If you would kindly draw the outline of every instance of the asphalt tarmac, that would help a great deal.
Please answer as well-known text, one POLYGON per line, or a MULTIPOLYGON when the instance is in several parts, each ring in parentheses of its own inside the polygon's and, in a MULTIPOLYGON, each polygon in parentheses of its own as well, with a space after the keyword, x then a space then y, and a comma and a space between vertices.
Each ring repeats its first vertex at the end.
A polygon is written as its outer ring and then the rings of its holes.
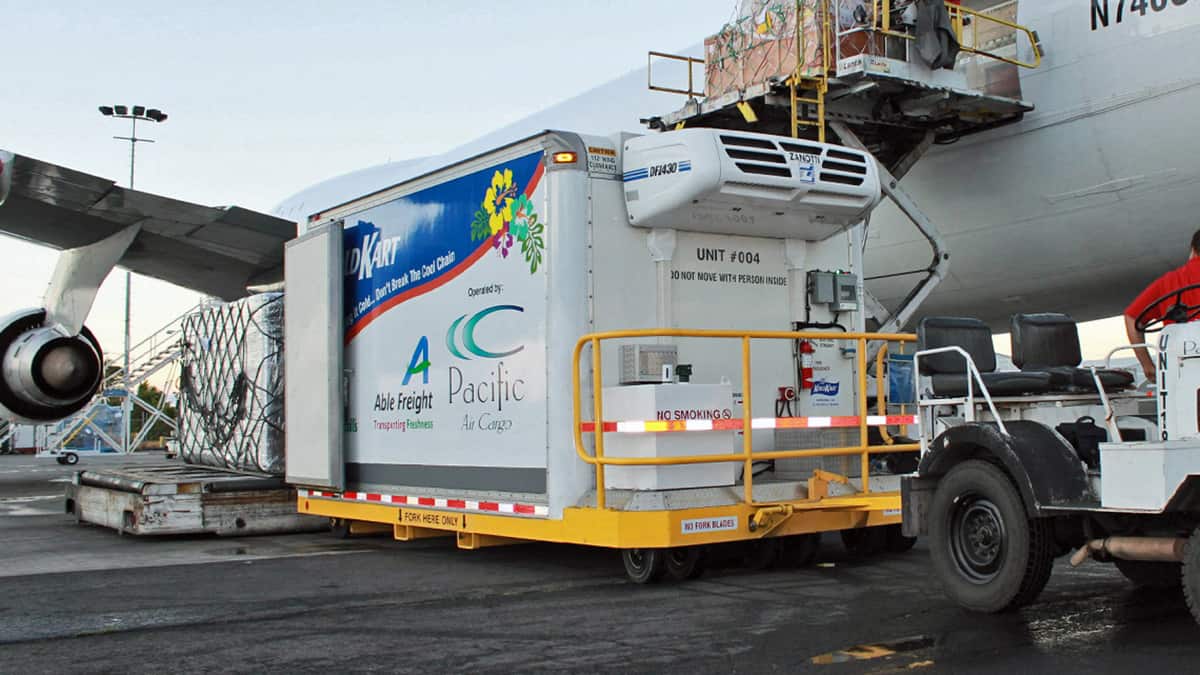
MULTIPOLYGON (((851 560, 834 537, 827 537, 817 567, 756 572, 733 568, 716 570, 693 582, 642 587, 626 583, 617 554, 607 550, 536 544, 462 552, 443 539, 403 544, 382 538, 335 539, 327 533, 230 539, 213 537, 135 538, 76 522, 63 512, 62 485, 72 470, 47 460, 0 455, 0 673, 140 672, 661 672, 710 673, 811 672, 815 673, 960 672, 1000 673, 1195 672, 1200 661, 1200 633, 1178 594, 1137 591, 1113 568, 1093 562, 1073 571, 1062 560, 1038 603, 1017 613, 987 617, 964 612, 942 597, 922 543, 906 554, 851 560)), ((80 468, 127 461, 162 461, 151 458, 83 458, 80 468)))

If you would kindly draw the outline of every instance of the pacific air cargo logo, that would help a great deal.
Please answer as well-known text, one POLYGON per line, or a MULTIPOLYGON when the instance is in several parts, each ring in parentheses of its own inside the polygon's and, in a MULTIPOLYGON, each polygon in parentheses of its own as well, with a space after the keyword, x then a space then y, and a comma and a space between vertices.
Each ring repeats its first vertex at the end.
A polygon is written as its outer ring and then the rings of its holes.
POLYGON ((490 316, 502 312, 525 312, 522 307, 514 305, 495 305, 479 311, 472 315, 462 315, 451 324, 446 336, 446 345, 451 354, 460 360, 470 360, 474 357, 493 359, 505 358, 523 350, 524 345, 498 347, 489 343, 485 339, 483 345, 480 344, 479 337, 480 323, 490 316))

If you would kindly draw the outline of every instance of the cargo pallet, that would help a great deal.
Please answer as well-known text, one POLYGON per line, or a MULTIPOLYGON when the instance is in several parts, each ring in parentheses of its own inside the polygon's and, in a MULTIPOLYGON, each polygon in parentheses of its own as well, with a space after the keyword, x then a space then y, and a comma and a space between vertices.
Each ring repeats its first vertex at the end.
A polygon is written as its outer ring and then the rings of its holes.
POLYGON ((65 509, 80 521, 112 528, 123 534, 142 535, 173 535, 209 533, 225 536, 319 531, 328 527, 327 520, 298 514, 294 508, 296 491, 284 483, 281 477, 253 476, 180 463, 78 471, 67 486, 65 509))

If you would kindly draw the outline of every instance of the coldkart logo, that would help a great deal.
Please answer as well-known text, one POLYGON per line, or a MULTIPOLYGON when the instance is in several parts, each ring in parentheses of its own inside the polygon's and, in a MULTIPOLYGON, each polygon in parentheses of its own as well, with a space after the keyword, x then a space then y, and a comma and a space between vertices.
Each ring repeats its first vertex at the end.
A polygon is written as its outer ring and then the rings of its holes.
POLYGON ((388 267, 394 264, 399 250, 400 237, 383 238, 375 224, 360 220, 355 228, 363 232, 361 240, 346 252, 344 275, 359 280, 371 279, 376 269, 388 267))
POLYGON ((816 396, 823 396, 834 397, 838 395, 840 390, 840 383, 818 380, 813 383, 812 394, 816 396))
POLYGON ((523 312, 523 307, 512 305, 496 305, 484 309, 470 316, 466 315, 461 316, 452 323, 446 335, 446 345, 451 354, 460 360, 471 360, 471 356, 464 354, 463 350, 477 357, 492 359, 500 359, 517 353, 523 350, 524 345, 518 345, 510 349, 499 351, 494 351, 484 348, 478 343, 476 335, 479 325, 482 320, 495 313, 508 311, 523 312), (462 325, 461 336, 459 329, 462 325))

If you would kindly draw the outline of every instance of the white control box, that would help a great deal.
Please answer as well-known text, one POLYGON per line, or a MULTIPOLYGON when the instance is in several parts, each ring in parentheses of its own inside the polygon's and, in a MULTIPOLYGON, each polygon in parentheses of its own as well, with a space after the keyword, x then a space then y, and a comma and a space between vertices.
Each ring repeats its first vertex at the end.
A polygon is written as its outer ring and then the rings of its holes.
MULTIPOLYGON (((726 385, 685 384, 638 385, 605 388, 603 392, 604 418, 608 421, 650 421, 725 420, 734 418, 732 386, 726 385)), ((685 431, 658 433, 608 433, 605 438, 605 455, 609 457, 680 457, 694 455, 726 455, 732 452, 734 445, 734 431, 685 431)), ((612 489, 653 490, 730 486, 735 483, 739 464, 734 462, 665 466, 608 466, 605 471, 607 487, 612 489)))

